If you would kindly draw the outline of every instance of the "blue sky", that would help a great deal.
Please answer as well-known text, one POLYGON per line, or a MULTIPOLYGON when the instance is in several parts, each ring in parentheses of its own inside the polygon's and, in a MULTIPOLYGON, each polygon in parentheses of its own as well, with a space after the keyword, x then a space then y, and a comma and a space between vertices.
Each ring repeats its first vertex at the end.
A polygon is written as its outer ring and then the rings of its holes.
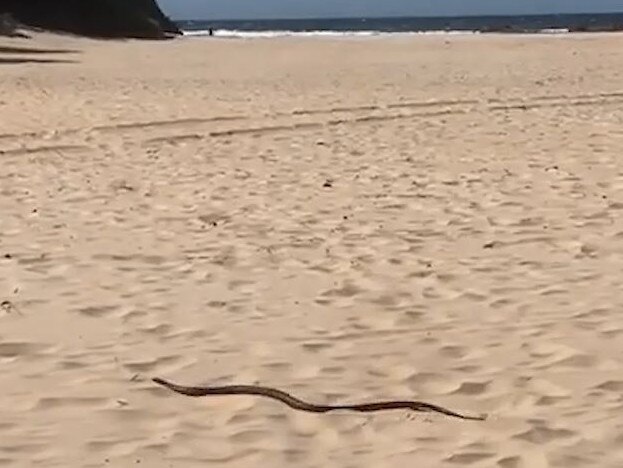
POLYGON ((391 16, 407 15, 412 16, 431 16, 497 14, 528 14, 574 12, 623 12, 623 0, 158 0, 164 11, 175 19, 246 19, 269 18, 391 16))

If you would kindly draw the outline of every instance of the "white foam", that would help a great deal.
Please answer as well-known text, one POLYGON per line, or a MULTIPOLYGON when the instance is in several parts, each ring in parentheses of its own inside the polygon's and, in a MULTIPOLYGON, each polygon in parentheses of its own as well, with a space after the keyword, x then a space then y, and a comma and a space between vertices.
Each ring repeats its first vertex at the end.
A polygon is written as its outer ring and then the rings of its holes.
POLYGON ((570 32, 568 28, 547 28, 539 31, 539 33, 546 34, 565 34, 570 32))
MULTIPOLYGON (((306 31, 272 30, 274 31, 250 31, 236 30, 216 29, 212 31, 215 37, 228 38, 265 38, 288 37, 363 37, 386 36, 436 35, 478 34, 478 31, 432 31, 410 32, 384 32, 371 30, 349 31, 336 31, 328 30, 306 31)), ((210 30, 194 30, 188 31, 184 30, 184 36, 190 36, 201 37, 210 35, 210 30)))

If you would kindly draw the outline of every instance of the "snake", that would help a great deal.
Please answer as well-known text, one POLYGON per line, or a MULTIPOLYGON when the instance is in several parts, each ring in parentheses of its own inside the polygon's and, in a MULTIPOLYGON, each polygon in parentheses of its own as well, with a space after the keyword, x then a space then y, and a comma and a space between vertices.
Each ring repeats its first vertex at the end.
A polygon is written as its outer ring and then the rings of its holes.
POLYGON ((400 409, 418 412, 427 412, 438 413, 449 417, 467 420, 482 421, 486 419, 486 415, 475 416, 462 414, 437 405, 420 401, 400 400, 385 401, 357 404, 333 405, 323 405, 306 402, 284 391, 274 388, 255 385, 202 386, 185 386, 176 384, 160 378, 153 378, 153 382, 179 394, 192 397, 201 397, 215 395, 248 395, 266 397, 280 402, 295 410, 313 413, 324 413, 341 410, 365 413, 400 409))

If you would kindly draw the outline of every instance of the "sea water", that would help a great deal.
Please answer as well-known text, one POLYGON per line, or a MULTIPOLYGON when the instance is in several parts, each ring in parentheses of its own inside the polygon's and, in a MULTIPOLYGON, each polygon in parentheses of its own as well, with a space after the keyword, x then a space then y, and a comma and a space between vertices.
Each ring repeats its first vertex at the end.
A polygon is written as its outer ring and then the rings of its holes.
POLYGON ((177 22, 185 34, 198 36, 209 35, 210 29, 215 36, 245 38, 291 36, 358 36, 365 37, 392 34, 437 34, 498 32, 515 33, 538 33, 553 34, 580 31, 616 31, 623 30, 623 13, 610 13, 608 14, 569 14, 547 15, 509 16, 426 17, 368 18, 334 18, 279 20, 186 20, 177 22))

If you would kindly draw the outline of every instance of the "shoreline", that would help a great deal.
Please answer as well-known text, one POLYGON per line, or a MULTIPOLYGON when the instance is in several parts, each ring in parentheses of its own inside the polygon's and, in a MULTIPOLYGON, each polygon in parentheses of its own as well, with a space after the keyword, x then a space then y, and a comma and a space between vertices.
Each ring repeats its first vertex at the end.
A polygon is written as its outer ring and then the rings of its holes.
POLYGON ((222 35, 215 31, 212 37, 207 34, 184 34, 174 39, 182 41, 194 40, 221 41, 267 41, 276 40, 343 41, 379 41, 397 39, 428 40, 441 39, 445 40, 456 39, 484 39, 488 38, 497 39, 503 38, 516 39, 551 39, 562 40, 566 38, 575 40, 580 39, 587 39, 603 37, 621 37, 623 31, 583 32, 551 33, 501 33, 497 32, 485 33, 479 32, 427 33, 387 33, 361 34, 339 33, 334 34, 328 33, 315 34, 297 33, 278 33, 270 32, 266 34, 258 33, 234 33, 222 35))
POLYGON ((296 38, 359 38, 364 39, 369 38, 402 37, 450 37, 483 36, 534 37, 556 37, 606 35, 619 35, 623 33, 623 29, 619 30, 587 31, 550 30, 522 32, 518 31, 470 31, 466 30, 446 31, 424 31, 402 32, 372 31, 346 31, 328 30, 306 31, 274 30, 267 31, 255 30, 220 30, 216 29, 211 36, 208 30, 182 30, 181 38, 197 37, 202 38, 228 38, 251 39, 265 39, 291 37, 296 38))

